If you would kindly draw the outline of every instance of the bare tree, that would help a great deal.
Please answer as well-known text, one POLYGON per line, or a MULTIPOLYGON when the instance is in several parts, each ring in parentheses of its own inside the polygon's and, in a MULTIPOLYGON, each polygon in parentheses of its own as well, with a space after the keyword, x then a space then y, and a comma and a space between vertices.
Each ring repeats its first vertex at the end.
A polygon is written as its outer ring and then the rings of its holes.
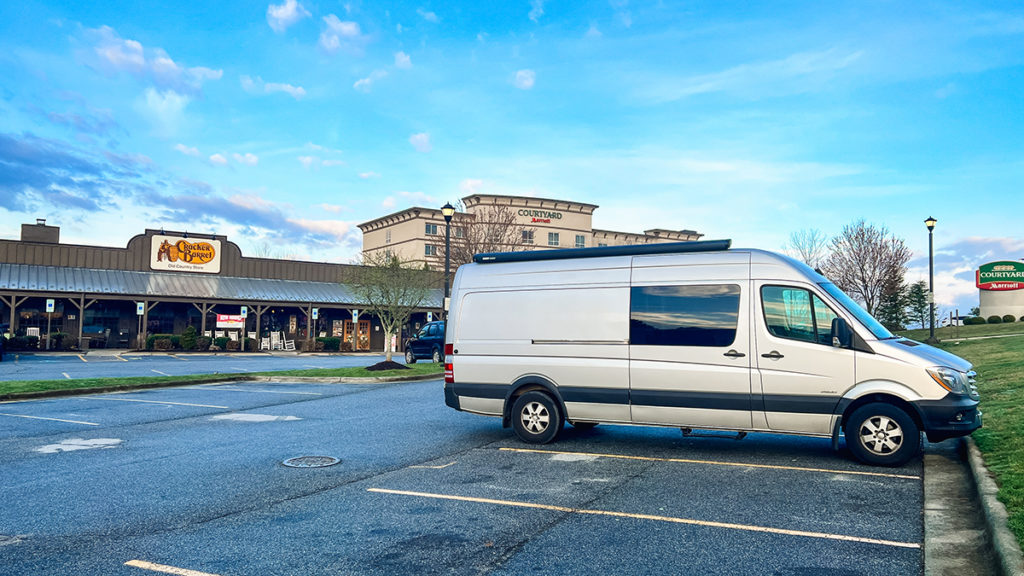
POLYGON ((412 313, 427 304, 433 288, 438 284, 436 274, 384 252, 363 254, 362 265, 353 269, 345 279, 344 283, 362 305, 380 320, 385 338, 386 361, 392 361, 392 335, 397 334, 409 320, 412 313))
POLYGON ((814 269, 818 269, 828 253, 829 243, 825 235, 817 229, 806 229, 791 233, 787 244, 782 245, 783 250, 793 256, 798 258, 814 269))
POLYGON ((478 206, 473 214, 465 214, 465 207, 459 202, 458 211, 466 215, 452 222, 451 253, 451 261, 453 269, 462 264, 471 262, 474 255, 480 253, 522 251, 530 249, 532 245, 524 243, 524 233, 528 234, 531 240, 534 230, 517 223, 516 211, 512 206, 505 204, 486 204, 478 206))
POLYGON ((874 314, 892 278, 904 278, 911 251, 902 240, 891 234, 887 228, 869 225, 862 219, 844 227, 840 235, 831 240, 830 253, 821 263, 821 269, 837 286, 862 303, 868 313, 874 314))

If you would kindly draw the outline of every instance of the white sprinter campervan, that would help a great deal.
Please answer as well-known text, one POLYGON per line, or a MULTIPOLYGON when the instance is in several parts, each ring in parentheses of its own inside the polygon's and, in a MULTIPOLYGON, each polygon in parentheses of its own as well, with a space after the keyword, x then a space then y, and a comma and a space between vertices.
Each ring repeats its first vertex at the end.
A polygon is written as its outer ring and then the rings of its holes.
POLYGON ((982 426, 974 373, 966 360, 915 341, 893 335, 827 279, 796 260, 767 251, 730 248, 730 240, 508 253, 479 254, 455 275, 446 334, 445 402, 454 409, 501 418, 526 443, 552 442, 567 421, 579 428, 603 423, 652 425, 696 429, 781 433, 831 437, 836 448, 841 430, 852 453, 867 464, 900 465, 919 452, 922 431, 933 441, 964 435, 982 426))

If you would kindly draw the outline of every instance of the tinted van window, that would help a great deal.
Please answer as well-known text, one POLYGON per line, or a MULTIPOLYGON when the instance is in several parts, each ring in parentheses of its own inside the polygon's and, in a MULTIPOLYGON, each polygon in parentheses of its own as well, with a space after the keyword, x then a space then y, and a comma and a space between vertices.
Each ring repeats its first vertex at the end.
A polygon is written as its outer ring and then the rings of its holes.
POLYGON ((736 335, 741 287, 737 285, 688 285, 684 286, 653 286, 635 287, 631 288, 630 341, 631 345, 678 346, 707 346, 724 347, 732 344, 736 335))
POLYGON ((839 316, 817 296, 802 288, 778 286, 764 286, 761 290, 762 304, 767 328, 772 335, 782 338, 812 342, 831 346, 831 321, 839 316))

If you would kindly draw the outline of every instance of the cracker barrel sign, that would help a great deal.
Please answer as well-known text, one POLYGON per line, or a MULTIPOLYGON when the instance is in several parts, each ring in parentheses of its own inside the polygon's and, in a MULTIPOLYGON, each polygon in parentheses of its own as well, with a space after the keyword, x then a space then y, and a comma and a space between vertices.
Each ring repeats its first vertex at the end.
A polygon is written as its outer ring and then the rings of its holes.
POLYGON ((220 273, 220 256, 221 244, 220 240, 192 239, 184 237, 155 235, 151 239, 151 269, 173 271, 211 273, 220 273))
POLYGON ((1024 289, 1024 262, 1001 261, 981 265, 976 272, 976 284, 979 289, 991 291, 1004 291, 1024 289))

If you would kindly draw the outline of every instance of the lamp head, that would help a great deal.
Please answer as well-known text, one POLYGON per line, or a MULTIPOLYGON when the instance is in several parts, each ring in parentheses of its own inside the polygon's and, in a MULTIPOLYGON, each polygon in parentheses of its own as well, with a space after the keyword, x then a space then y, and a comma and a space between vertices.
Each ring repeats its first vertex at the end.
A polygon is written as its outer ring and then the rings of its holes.
POLYGON ((933 230, 937 221, 937 220, 931 217, 928 217, 925 221, 926 226, 930 232, 933 230))
POLYGON ((446 222, 450 222, 451 219, 456 211, 454 207, 448 202, 444 205, 440 210, 446 221, 446 222))

